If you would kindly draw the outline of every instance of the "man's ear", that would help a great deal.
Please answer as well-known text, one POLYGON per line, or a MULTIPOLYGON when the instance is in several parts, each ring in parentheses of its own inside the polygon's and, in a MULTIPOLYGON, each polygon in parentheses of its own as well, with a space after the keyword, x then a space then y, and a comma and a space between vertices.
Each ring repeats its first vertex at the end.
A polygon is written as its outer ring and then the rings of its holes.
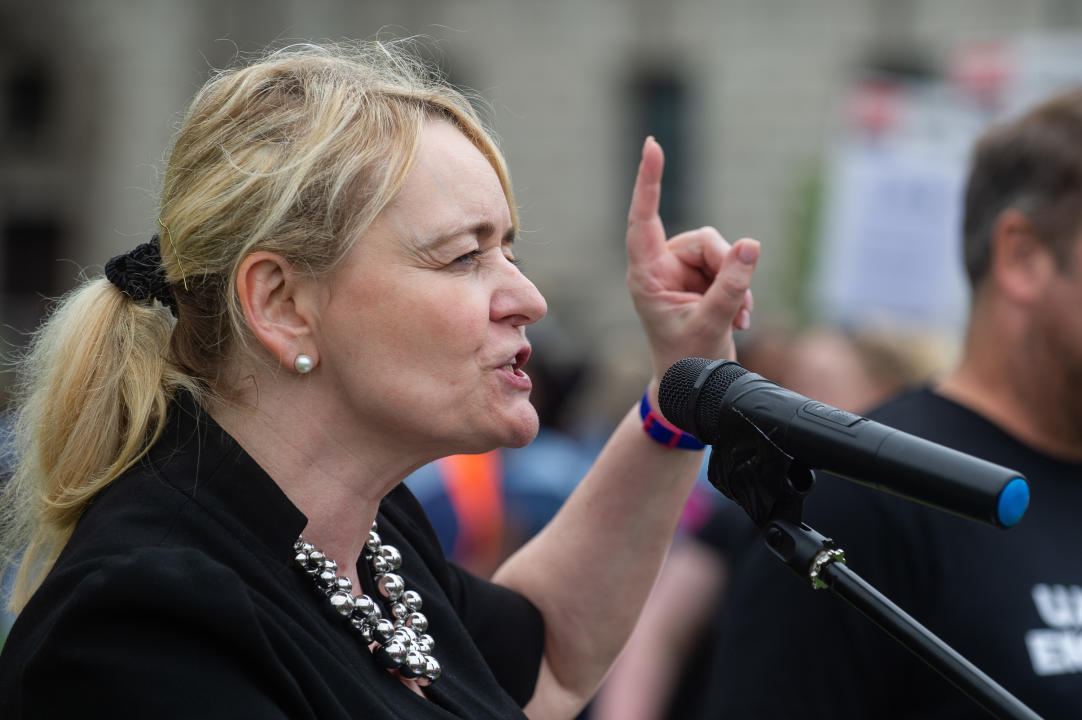
POLYGON ((298 274, 289 262, 275 253, 259 251, 244 258, 238 269, 237 290, 243 313, 254 336, 283 367, 293 369, 296 357, 302 353, 318 362, 318 350, 315 346, 313 288, 310 278, 298 274))
POLYGON ((1055 259, 1051 250, 1040 238, 1035 227, 1026 215, 1014 208, 1003 211, 994 223, 992 237, 990 275, 1000 292, 1017 302, 1028 303, 1039 297, 1057 269, 1055 259))

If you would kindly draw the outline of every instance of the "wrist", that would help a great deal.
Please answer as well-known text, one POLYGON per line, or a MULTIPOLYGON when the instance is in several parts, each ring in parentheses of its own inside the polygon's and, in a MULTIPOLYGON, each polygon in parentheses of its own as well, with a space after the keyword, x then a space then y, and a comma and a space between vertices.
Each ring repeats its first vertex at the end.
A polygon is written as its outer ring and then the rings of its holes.
POLYGON ((654 409, 657 401, 657 387, 653 380, 640 401, 640 414, 643 430, 650 438, 659 444, 671 449, 700 450, 706 446, 689 433, 684 432, 667 421, 659 412, 654 409))

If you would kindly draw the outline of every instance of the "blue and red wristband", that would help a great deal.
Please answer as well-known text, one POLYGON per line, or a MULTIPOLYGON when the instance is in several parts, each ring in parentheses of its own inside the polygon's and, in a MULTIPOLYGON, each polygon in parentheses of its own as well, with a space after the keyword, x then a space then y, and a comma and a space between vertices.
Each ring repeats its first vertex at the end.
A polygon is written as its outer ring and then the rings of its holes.
POLYGON ((650 407, 648 390, 643 396, 640 405, 640 416, 643 422, 643 429, 646 434, 657 443, 669 448, 692 450, 701 450, 706 446, 697 440, 694 436, 679 429, 672 425, 650 407))

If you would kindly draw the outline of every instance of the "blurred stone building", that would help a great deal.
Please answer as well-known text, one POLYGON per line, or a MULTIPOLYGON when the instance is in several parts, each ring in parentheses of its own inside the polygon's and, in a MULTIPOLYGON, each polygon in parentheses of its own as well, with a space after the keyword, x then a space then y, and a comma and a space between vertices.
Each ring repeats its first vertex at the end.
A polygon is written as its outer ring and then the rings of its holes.
POLYGON ((519 253, 552 307, 549 324, 587 356, 635 334, 635 320, 623 286, 622 236, 629 191, 643 136, 653 133, 669 154, 663 208, 670 232, 713 223, 730 239, 753 235, 765 246, 755 291, 758 310, 784 316, 803 301, 810 242, 814 241, 815 190, 827 145, 845 109, 846 88, 862 71, 917 75, 935 71, 951 48, 965 40, 1035 30, 1077 27, 1082 21, 1082 0, 184 0, 1 0, 0 7, 0 350, 6 355, 21 344, 50 298, 70 288, 81 271, 98 272, 106 259, 154 233, 159 169, 181 111, 210 70, 273 43, 422 34, 431 38, 434 55, 454 82, 477 90, 490 104, 489 118, 508 156, 525 226, 519 253))

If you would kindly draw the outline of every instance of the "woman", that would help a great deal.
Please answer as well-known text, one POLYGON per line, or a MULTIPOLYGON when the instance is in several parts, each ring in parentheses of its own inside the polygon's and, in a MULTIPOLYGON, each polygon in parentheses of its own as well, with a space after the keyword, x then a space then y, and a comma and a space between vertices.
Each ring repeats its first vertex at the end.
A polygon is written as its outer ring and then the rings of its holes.
MULTIPOLYGON (((216 77, 197 95, 176 139, 164 180, 158 240, 108 263, 105 277, 89 281, 67 298, 42 331, 24 366, 25 389, 20 418, 21 463, 9 489, 8 550, 26 547, 13 600, 20 615, 0 659, 0 714, 7 718, 62 715, 185 717, 515 717, 572 717, 584 706, 629 632, 655 576, 700 461, 697 453, 671 449, 646 432, 636 404, 556 519, 484 583, 446 562, 425 517, 400 480, 419 466, 443 455, 527 444, 538 429, 530 402, 525 327, 544 316, 546 304, 512 259, 517 224, 505 162, 465 99, 392 46, 374 44, 350 50, 294 47, 216 77)), ((628 233, 628 284, 652 347, 653 375, 646 401, 655 409, 658 377, 684 355, 733 356, 731 329, 748 325, 750 279, 759 251, 753 240, 730 246, 710 227, 666 239, 657 211, 663 160, 657 143, 647 140, 632 201, 628 233)))

